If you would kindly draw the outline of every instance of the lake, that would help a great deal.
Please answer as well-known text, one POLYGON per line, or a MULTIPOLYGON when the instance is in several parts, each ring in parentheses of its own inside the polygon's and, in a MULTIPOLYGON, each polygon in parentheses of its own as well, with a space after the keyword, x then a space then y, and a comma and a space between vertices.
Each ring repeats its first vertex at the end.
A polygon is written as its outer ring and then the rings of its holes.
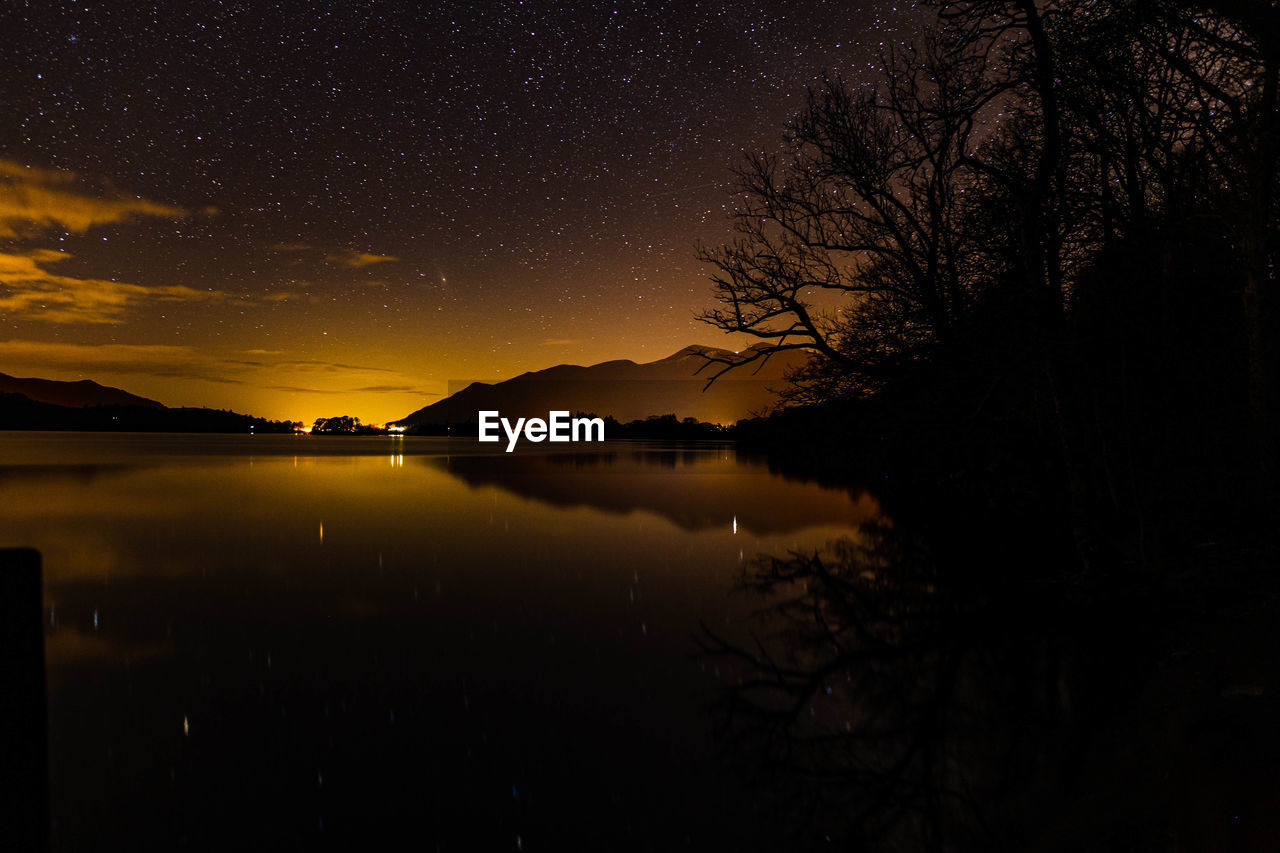
POLYGON ((584 452, 499 452, 471 441, 431 438, 0 433, 0 547, 31 546, 43 553, 52 847, 61 850, 306 846, 376 842, 395 833, 423 850, 753 848, 772 837, 753 800, 754 781, 726 757, 711 707, 732 676, 698 641, 710 635, 748 642, 749 617, 762 601, 734 589, 756 555, 813 552, 879 518, 878 504, 866 494, 781 476, 733 446, 611 442, 584 452))

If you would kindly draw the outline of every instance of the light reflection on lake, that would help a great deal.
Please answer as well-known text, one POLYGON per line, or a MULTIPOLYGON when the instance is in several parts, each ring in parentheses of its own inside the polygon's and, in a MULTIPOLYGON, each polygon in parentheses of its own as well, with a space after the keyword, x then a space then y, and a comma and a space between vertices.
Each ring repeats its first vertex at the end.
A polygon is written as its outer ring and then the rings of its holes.
POLYGON ((423 849, 536 848, 652 848, 761 840, 747 801, 713 758, 707 703, 719 681, 694 651, 699 622, 735 631, 750 605, 727 592, 754 554, 815 550, 878 516, 872 499, 781 477, 730 447, 612 442, 600 453, 479 453, 475 441, 435 439, 0 433, 0 546, 31 546, 44 554, 54 847, 71 850, 140 845, 209 847, 239 838, 243 827, 262 824, 254 844, 274 838, 367 840, 389 830, 409 828, 423 849))

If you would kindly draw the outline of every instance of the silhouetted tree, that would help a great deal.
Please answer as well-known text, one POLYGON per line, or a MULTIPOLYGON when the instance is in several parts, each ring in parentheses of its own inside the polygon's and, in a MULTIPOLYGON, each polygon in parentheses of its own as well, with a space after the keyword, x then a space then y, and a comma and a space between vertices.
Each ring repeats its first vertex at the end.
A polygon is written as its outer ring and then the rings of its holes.
POLYGON ((1275 338, 1280 319, 1276 293, 1277 217, 1280 144, 1280 9, 1273 3, 1221 0, 1202 7, 1165 0, 1153 4, 1140 32, 1143 49, 1161 58, 1186 93, 1178 117, 1192 135, 1191 144, 1212 169, 1206 208, 1228 229, 1243 278, 1243 314, 1248 357, 1248 401, 1253 433, 1264 478, 1269 480, 1276 470, 1280 425, 1277 421, 1277 371, 1280 367, 1280 346, 1275 338))
POLYGON ((972 425, 975 417, 955 406, 967 394, 991 424, 1020 423, 1052 457, 1067 496, 1082 560, 1090 562, 1103 528, 1143 514, 1141 492, 1171 460, 1216 442, 1219 460, 1231 458, 1235 424, 1251 425, 1254 465, 1267 485, 1276 466, 1278 352, 1275 286, 1280 200, 1280 13, 1274 5, 1226 0, 1193 6, 1174 0, 1064 4, 1031 0, 939 0, 937 31, 884 57, 884 75, 877 85, 854 90, 832 77, 813 93, 785 135, 785 154, 750 158, 738 172, 744 199, 737 212, 737 241, 699 254, 712 267, 717 306, 700 317, 720 329, 759 337, 768 343, 741 361, 718 359, 710 378, 786 349, 808 349, 815 357, 795 373, 791 404, 867 397, 890 388, 927 388, 937 404, 948 384, 959 389, 937 413, 940 420, 972 425))
POLYGON ((827 78, 786 133, 787 157, 753 156, 737 173, 746 201, 735 217, 740 238, 730 246, 700 249, 700 258, 713 265, 718 306, 700 318, 726 331, 746 333, 770 343, 739 361, 721 360, 718 372, 790 349, 814 350, 818 360, 793 378, 810 398, 870 393, 920 359, 956 340, 973 297, 969 260, 977 256, 965 223, 965 193, 972 179, 968 163, 981 139, 978 118, 996 91, 984 84, 981 58, 963 56, 944 34, 931 34, 919 48, 908 48, 886 57, 886 76, 880 86, 851 91, 838 76, 827 78))
POLYGON ((312 428, 312 433, 355 433, 360 431, 362 426, 358 417, 344 415, 331 418, 320 418, 315 421, 312 428))

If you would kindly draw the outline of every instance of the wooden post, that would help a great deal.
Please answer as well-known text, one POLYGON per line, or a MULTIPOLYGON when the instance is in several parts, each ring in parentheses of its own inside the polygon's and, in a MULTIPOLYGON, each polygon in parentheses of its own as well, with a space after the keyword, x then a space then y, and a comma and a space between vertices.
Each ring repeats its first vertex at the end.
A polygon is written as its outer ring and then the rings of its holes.
POLYGON ((47 851, 49 846, 46 698, 41 563, 40 553, 33 549, 0 549, 0 850, 47 851))

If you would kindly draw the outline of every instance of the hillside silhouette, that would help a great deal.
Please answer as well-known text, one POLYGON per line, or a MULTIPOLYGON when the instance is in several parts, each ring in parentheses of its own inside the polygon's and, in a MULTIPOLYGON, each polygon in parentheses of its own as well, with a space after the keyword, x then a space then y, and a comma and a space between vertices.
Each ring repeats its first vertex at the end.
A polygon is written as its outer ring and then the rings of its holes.
POLYGON ((154 400, 136 395, 115 387, 101 385, 91 380, 61 381, 38 378, 20 378, 0 373, 0 393, 19 394, 33 401, 67 407, 100 406, 133 406, 149 408, 165 408, 162 404, 154 400))
POLYGON ((663 359, 644 364, 620 359, 588 366, 559 365, 493 384, 475 382, 451 396, 408 415, 395 423, 406 426, 474 423, 480 410, 496 410, 506 417, 545 417, 549 410, 589 412, 623 421, 640 420, 653 415, 671 413, 711 423, 731 423, 772 407, 779 400, 778 390, 785 386, 784 373, 801 365, 806 357, 804 353, 785 353, 768 360, 758 371, 744 370, 719 379, 707 389, 710 369, 716 366, 707 359, 740 357, 737 353, 704 346, 689 346, 663 359))

